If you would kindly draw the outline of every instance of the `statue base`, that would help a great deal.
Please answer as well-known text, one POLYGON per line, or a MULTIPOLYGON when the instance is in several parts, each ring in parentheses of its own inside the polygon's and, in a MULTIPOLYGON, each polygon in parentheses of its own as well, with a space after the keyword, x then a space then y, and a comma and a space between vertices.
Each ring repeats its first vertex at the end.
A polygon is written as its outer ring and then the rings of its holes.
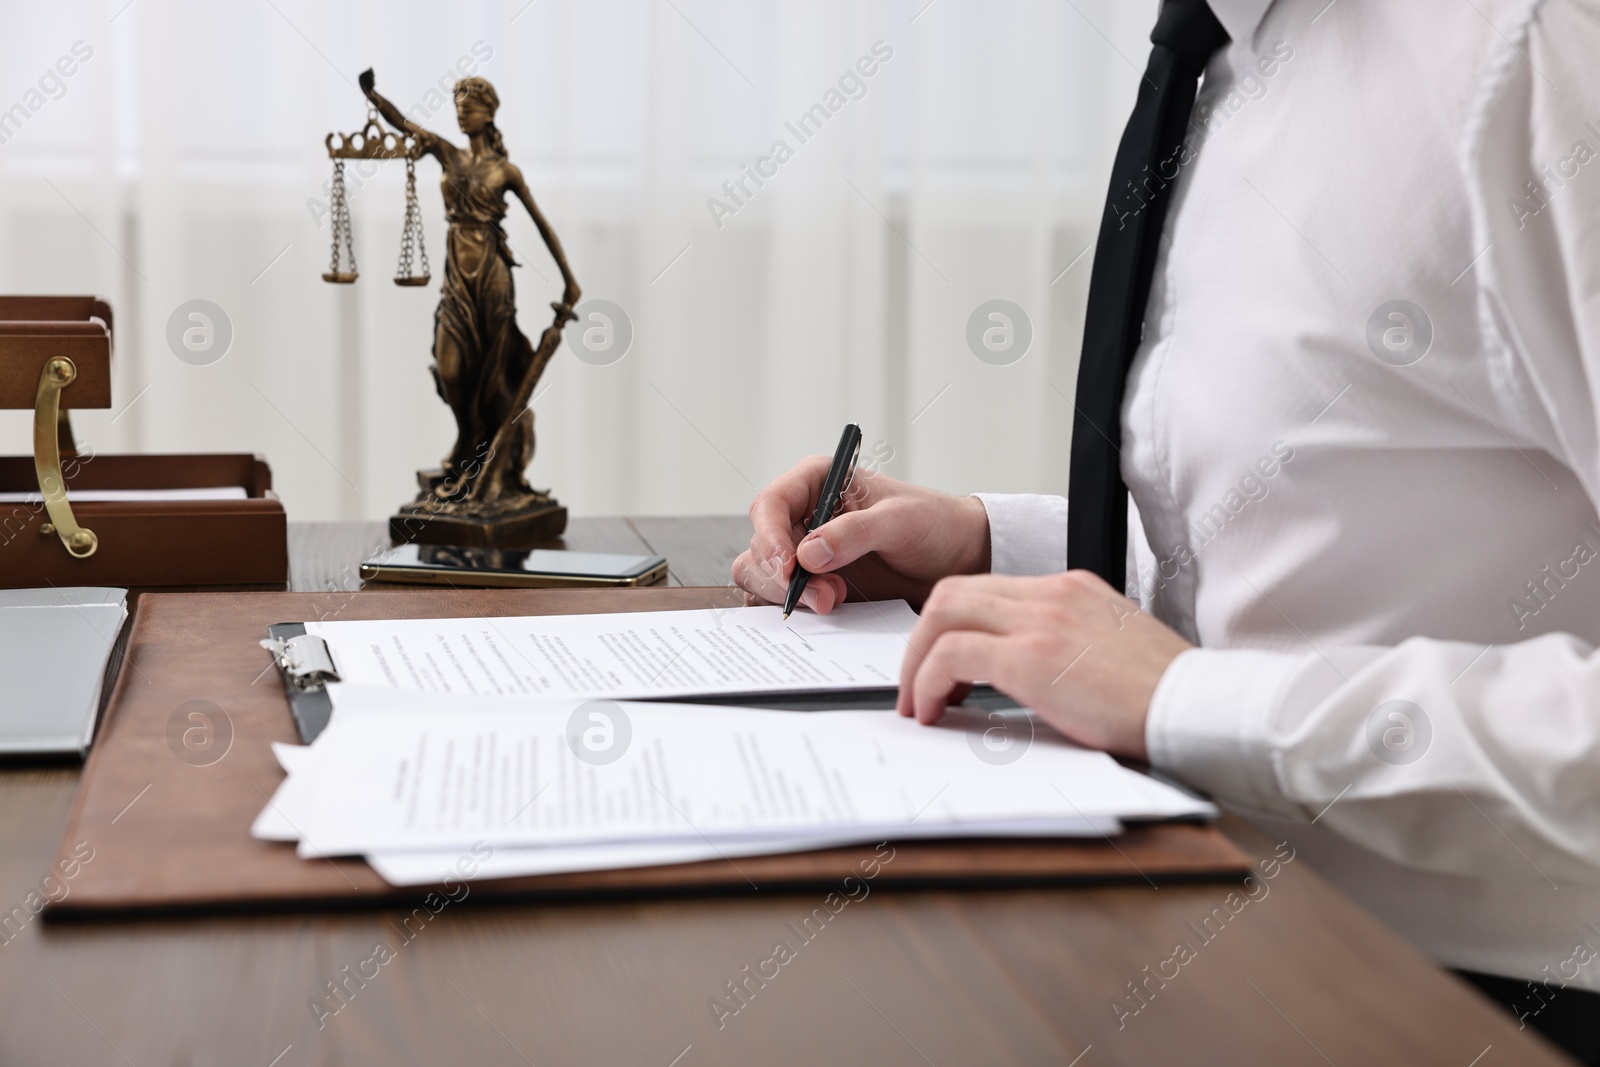
POLYGON ((433 490, 445 477, 440 470, 418 471, 418 482, 423 491, 418 500, 402 505, 389 521, 389 533, 392 544, 451 545, 476 548, 521 549, 557 541, 565 531, 569 511, 546 493, 534 493, 517 500, 476 503, 438 499, 433 490))

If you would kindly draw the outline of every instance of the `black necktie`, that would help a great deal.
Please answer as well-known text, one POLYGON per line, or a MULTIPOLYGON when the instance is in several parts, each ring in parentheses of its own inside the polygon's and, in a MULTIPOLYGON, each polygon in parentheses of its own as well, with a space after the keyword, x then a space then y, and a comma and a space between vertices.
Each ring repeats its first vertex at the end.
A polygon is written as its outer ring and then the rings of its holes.
POLYGON ((1161 234, 1174 184, 1181 174, 1183 144, 1200 77, 1211 55, 1230 39, 1204 0, 1165 0, 1151 37, 1153 46, 1134 110, 1119 145, 1093 261, 1076 394, 1076 413, 1071 446, 1067 545, 1069 567, 1093 570, 1121 592, 1125 582, 1127 490, 1120 473, 1121 413, 1127 374, 1142 337, 1143 321, 1161 234))

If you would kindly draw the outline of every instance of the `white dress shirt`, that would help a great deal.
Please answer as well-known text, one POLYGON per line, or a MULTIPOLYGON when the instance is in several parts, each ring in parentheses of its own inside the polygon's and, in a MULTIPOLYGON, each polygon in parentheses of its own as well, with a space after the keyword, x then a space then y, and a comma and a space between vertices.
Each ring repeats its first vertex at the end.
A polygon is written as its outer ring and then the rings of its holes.
MULTIPOLYGON (((1130 488, 1137 597, 1200 648, 1178 657, 1158 686, 1146 730, 1152 761, 1230 804, 1259 814, 1326 875, 1445 965, 1600 989, 1600 311, 1600 9, 1594 0, 1427 0, 1328 4, 1326 0, 1210 0, 1235 42, 1211 62, 1203 81, 1124 406, 1123 475, 1130 488)), ((1059 498, 987 495, 995 570, 1036 574, 1065 567, 1065 504, 1059 498)))

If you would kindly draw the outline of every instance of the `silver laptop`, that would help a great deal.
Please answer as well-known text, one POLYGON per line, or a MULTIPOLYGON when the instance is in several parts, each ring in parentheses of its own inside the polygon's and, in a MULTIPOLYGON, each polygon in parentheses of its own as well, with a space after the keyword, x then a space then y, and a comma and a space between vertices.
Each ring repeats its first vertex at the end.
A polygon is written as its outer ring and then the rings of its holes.
POLYGON ((0 754, 84 754, 90 744, 103 703, 114 680, 120 654, 119 639, 128 616, 126 590, 117 588, 78 587, 10 590, 0 590, 0 754))

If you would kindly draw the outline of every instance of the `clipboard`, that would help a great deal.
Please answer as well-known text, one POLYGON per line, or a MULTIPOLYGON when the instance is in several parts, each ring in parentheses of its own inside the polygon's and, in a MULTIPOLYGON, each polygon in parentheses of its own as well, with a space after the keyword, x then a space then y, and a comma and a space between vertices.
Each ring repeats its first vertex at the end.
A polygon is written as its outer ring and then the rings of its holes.
MULTIPOLYGON (((393 888, 361 859, 300 860, 291 845, 253 839, 249 828, 284 777, 270 744, 296 741, 298 726, 281 687, 265 681, 274 661, 260 646, 261 635, 281 619, 377 619, 581 614, 739 606, 743 597, 731 588, 653 588, 618 590, 454 590, 145 594, 138 600, 122 670, 80 781, 56 859, 65 860, 82 841, 93 845, 94 861, 82 864, 69 895, 45 906, 46 919, 229 911, 409 905, 439 887, 393 888), (182 743, 196 701, 211 707, 211 748, 198 755, 182 743)), ((1113 839, 947 840, 896 843, 897 857, 879 876, 884 886, 1050 886, 1187 881, 1238 882, 1251 868, 1250 858, 1214 825, 1163 823, 1135 826, 1113 839)), ((737 869, 722 861, 473 882, 473 901, 576 899, 680 893, 736 893, 834 886, 874 849, 870 846, 741 859, 737 869)))

